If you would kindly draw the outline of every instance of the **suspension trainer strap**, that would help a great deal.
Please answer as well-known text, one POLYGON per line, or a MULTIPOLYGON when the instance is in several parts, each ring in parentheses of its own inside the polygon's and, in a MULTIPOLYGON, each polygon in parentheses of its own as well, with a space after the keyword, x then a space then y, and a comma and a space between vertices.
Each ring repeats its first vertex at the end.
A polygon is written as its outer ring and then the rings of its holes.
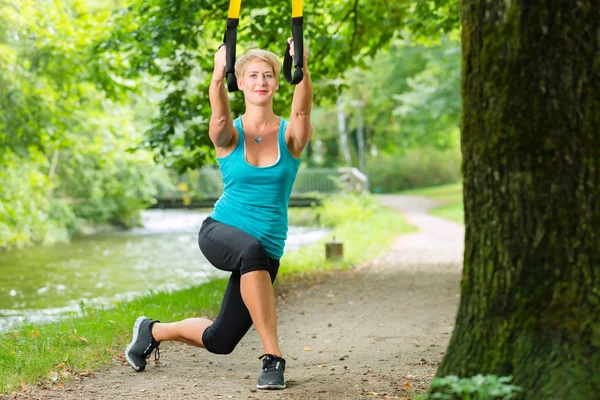
POLYGON ((292 67, 292 58, 289 54, 290 46, 288 42, 284 55, 284 59, 283 70, 286 81, 291 84, 297 84, 301 82, 303 78, 302 68, 304 63, 303 56, 304 45, 303 44, 303 25, 302 4, 302 0, 292 0, 292 33, 294 52, 293 62, 295 69, 293 76, 291 71, 292 67))
POLYGON ((226 26, 226 30, 224 38, 224 44, 226 44, 226 66, 225 70, 227 85, 229 92, 233 92, 238 91, 237 80, 235 74, 236 46, 237 27, 239 22, 239 17, 241 5, 241 0, 230 0, 230 4, 226 26))

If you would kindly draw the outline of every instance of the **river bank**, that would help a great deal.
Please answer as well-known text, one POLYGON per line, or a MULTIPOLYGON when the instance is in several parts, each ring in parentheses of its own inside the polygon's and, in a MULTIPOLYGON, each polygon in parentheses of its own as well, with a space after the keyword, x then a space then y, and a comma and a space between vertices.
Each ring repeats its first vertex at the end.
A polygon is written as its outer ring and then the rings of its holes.
MULTIPOLYGON (((81 307, 107 306, 118 301, 130 300, 149 291, 172 291, 199 285, 211 279, 227 275, 212 267, 199 250, 196 241, 198 230, 209 212, 202 210, 147 210, 142 213, 142 226, 127 230, 110 230, 76 239, 68 243, 60 243, 0 253, 0 263, 3 273, 0 279, 0 333, 26 321, 40 323, 80 312, 81 307)), ((291 226, 288 233, 286 252, 296 251, 303 245, 319 241, 330 231, 316 226, 311 227, 291 226)))

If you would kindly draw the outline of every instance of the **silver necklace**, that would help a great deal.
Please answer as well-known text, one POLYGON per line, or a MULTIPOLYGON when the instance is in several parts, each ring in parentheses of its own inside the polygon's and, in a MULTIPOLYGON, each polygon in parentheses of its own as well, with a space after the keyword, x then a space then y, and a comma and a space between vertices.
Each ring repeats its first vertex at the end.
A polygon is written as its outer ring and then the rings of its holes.
POLYGON ((269 123, 265 123, 262 130, 257 135, 254 140, 257 143, 261 143, 262 141, 261 136, 265 129, 268 124, 269 123))

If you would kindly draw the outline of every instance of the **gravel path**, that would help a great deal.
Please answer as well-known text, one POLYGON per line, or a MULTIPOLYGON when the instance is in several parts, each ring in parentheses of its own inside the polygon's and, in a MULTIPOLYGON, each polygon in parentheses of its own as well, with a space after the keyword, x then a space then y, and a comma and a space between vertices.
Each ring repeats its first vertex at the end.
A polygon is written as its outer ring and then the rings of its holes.
POLYGON ((350 271, 327 274, 312 281, 283 285, 278 295, 281 347, 287 360, 286 374, 288 389, 281 391, 258 391, 254 389, 261 362, 257 359, 262 349, 257 333, 252 329, 232 354, 227 356, 213 355, 203 350, 174 343, 162 343, 160 363, 150 362, 145 372, 136 374, 122 359, 115 359, 113 365, 87 377, 72 381, 61 387, 36 388, 14 395, 19 399, 227 399, 372 399, 379 396, 388 399, 405 399, 426 389, 448 343, 458 302, 464 231, 460 225, 425 214, 435 203, 424 198, 405 196, 381 196, 382 203, 403 213, 409 222, 420 228, 419 232, 400 237, 390 252, 367 264, 350 271))

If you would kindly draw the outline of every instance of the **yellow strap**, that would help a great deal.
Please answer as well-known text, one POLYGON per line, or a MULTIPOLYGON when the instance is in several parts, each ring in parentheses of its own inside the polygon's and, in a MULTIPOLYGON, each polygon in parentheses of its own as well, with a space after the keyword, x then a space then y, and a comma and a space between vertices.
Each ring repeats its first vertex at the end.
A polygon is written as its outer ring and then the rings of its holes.
POLYGON ((292 18, 298 17, 302 17, 302 0, 292 0, 292 18))
POLYGON ((228 18, 237 19, 239 19, 240 10, 241 6, 241 0, 230 0, 229 12, 228 13, 228 18))

